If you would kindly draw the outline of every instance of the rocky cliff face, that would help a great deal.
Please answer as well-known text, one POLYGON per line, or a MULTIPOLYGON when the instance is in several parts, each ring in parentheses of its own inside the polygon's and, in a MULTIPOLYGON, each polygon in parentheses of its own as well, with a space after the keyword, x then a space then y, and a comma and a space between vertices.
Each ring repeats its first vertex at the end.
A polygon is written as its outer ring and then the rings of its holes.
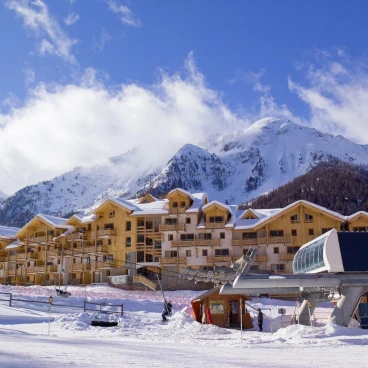
POLYGON ((177 186, 190 191, 206 191, 211 199, 215 199, 228 203, 242 203, 278 187, 307 172, 318 163, 332 157, 353 164, 368 164, 368 146, 356 144, 342 137, 322 133, 314 129, 298 125, 283 119, 267 118, 258 121, 246 129, 210 138, 199 147, 187 143, 166 164, 160 163, 154 167, 142 163, 140 152, 134 150, 122 155, 109 159, 106 163, 88 168, 78 167, 51 180, 23 188, 0 204, 0 224, 6 225, 21 226, 38 212, 66 216, 77 211, 90 209, 108 196, 127 198, 149 192, 156 196, 163 195, 177 186))

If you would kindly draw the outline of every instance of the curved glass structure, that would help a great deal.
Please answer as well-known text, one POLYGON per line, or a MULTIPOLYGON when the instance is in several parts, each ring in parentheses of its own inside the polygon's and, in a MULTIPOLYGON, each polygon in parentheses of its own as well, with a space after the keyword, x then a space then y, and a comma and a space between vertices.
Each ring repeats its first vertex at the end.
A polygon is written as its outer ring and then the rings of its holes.
POLYGON ((327 239, 329 235, 327 235, 302 248, 296 253, 293 264, 293 273, 297 274, 309 272, 320 268, 325 266, 323 255, 324 246, 327 239))

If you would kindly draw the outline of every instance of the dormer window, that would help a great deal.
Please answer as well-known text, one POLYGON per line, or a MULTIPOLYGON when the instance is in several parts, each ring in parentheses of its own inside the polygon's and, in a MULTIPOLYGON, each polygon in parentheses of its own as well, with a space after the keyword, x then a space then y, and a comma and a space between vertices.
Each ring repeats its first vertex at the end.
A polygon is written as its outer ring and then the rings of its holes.
POLYGON ((304 214, 304 222, 309 222, 309 223, 313 222, 313 216, 309 214, 304 214))
POLYGON ((172 202, 172 207, 174 208, 178 208, 178 202, 172 202))
POLYGON ((300 222, 299 217, 299 216, 300 215, 296 214, 290 217, 291 223, 298 223, 300 222))
POLYGON ((224 222, 224 217, 222 216, 210 216, 209 219, 209 223, 220 223, 224 222))
POLYGON ((115 210, 112 210, 109 214, 109 218, 114 218, 115 216, 115 210))
POLYGON ((185 201, 181 201, 180 203, 180 207, 183 208, 187 207, 186 206, 185 201))

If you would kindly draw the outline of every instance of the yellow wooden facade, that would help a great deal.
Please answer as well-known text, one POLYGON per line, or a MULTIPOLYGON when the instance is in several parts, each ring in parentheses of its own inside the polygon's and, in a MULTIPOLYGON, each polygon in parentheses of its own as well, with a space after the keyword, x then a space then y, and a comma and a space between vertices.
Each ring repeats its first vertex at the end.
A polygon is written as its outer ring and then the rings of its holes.
POLYGON ((360 212, 346 218, 334 212, 305 201, 298 201, 280 210, 272 210, 266 215, 251 209, 242 212, 235 206, 228 206, 217 201, 209 202, 206 195, 196 196, 178 188, 170 192, 163 201, 147 195, 139 199, 130 201, 107 199, 88 216, 80 217, 76 215, 64 220, 40 215, 36 216, 11 239, 2 237, 0 228, 0 283, 49 284, 84 284, 105 281, 107 276, 113 275, 158 273, 163 269, 179 272, 185 267, 207 270, 229 265, 246 253, 249 248, 257 247, 259 251, 254 268, 280 273, 291 272, 292 260, 299 247, 332 228, 347 231, 368 231, 368 213, 360 212), (6 251, 8 245, 18 239, 20 244, 6 251), (237 213, 243 213, 238 222, 237 213))

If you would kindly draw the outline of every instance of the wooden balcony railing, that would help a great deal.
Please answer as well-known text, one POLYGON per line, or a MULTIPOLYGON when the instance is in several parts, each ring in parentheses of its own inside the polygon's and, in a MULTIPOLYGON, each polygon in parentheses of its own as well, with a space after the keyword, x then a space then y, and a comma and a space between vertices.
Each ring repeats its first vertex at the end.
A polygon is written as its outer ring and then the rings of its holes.
POLYGON ((67 236, 67 241, 80 241, 85 239, 85 234, 83 233, 74 233, 67 236))
POLYGON ((229 255, 227 256, 208 256, 207 259, 207 263, 227 262, 231 262, 233 261, 233 257, 229 255))
POLYGON ((206 222, 205 225, 206 228, 211 229, 218 229, 225 228, 225 222, 217 223, 212 223, 206 222))
POLYGON ((160 263, 163 264, 185 264, 186 262, 186 258, 184 257, 167 257, 163 258, 160 258, 160 263))
POLYGON ((108 268, 116 268, 116 264, 115 261, 99 261, 95 262, 92 262, 92 267, 97 269, 108 268))
POLYGON ((279 254, 279 260, 282 261, 293 261, 293 260, 295 256, 295 254, 279 254))
POLYGON ((7 257, 5 256, 0 256, 0 262, 6 262, 7 257))
POLYGON ((172 214, 184 214, 186 212, 186 208, 184 207, 169 207, 169 213, 172 214))
POLYGON ((243 246, 254 245, 258 245, 258 238, 250 238, 248 239, 233 239, 232 241, 232 245, 235 246, 243 246))
POLYGON ((268 261, 268 259, 267 255, 260 255, 256 256, 256 257, 255 261, 260 263, 264 263, 268 261))
POLYGON ((10 257, 9 255, 9 261, 15 261, 16 260, 16 256, 15 255, 11 255, 10 257))
POLYGON ((28 238, 28 241, 33 243, 37 243, 46 242, 47 237, 45 236, 38 236, 36 237, 32 237, 28 238))
POLYGON ((75 271, 86 271, 91 269, 91 264, 80 264, 74 263, 69 266, 69 270, 70 272, 75 271))
POLYGON ((159 231, 185 231, 185 224, 160 224, 159 227, 159 231))
POLYGON ((105 229, 103 230, 97 230, 97 233, 96 231, 92 231, 92 236, 95 237, 103 237, 116 236, 116 230, 114 229, 105 229))
POLYGON ((177 241, 172 241, 172 246, 182 247, 201 246, 219 246, 220 244, 220 240, 218 239, 208 240, 198 239, 194 239, 196 240, 185 241, 181 240, 177 241))
POLYGON ((8 272, 8 276, 15 276, 15 274, 16 270, 14 269, 9 269, 8 272))

